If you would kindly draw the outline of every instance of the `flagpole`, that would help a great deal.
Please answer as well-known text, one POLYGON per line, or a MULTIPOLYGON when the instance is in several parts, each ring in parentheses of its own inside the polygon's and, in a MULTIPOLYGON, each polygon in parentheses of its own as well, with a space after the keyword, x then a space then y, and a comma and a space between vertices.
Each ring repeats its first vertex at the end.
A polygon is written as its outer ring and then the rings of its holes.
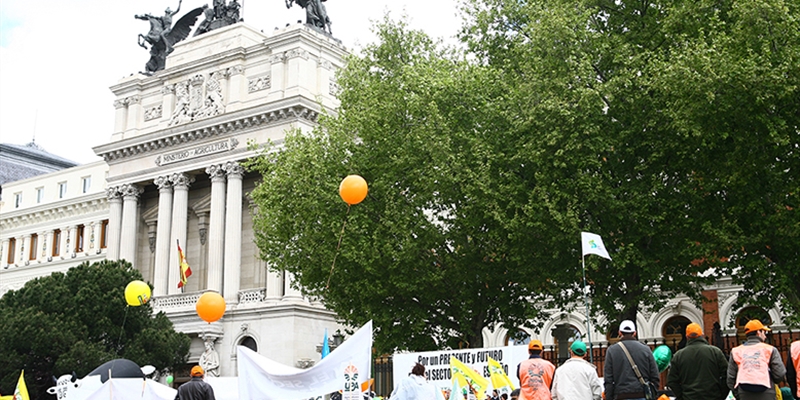
POLYGON ((591 333, 591 314, 589 305, 586 280, 585 263, 585 256, 586 255, 582 254, 582 261, 583 283, 583 287, 586 310, 587 322, 586 320, 587 330, 587 337, 589 344, 589 353, 590 363, 593 363, 591 333))

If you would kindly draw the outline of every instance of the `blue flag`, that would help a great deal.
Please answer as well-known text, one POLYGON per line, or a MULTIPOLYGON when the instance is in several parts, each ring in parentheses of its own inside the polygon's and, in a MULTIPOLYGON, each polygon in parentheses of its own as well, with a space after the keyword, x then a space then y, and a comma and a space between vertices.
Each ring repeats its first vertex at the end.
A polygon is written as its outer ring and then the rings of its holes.
POLYGON ((330 352, 328 340, 328 334, 327 329, 326 327, 322 346, 321 354, 321 358, 325 358, 330 352))

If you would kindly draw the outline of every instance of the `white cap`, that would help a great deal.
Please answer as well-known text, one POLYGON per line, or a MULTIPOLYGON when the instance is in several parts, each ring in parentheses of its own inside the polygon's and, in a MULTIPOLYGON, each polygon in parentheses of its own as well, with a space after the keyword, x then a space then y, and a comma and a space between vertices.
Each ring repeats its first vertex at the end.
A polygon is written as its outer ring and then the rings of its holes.
POLYGON ((625 320, 620 323, 619 331, 622 333, 630 334, 636 332, 636 330, 635 326, 633 322, 629 320, 625 320))

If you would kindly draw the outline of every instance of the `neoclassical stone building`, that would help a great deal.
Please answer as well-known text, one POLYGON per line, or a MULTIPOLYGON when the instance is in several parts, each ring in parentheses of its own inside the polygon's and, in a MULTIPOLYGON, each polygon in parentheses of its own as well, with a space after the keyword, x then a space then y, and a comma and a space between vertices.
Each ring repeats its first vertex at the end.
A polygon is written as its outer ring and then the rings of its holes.
MULTIPOLYGON (((189 362, 197 362, 204 349, 204 342, 210 342, 220 357, 220 375, 236 376, 236 346, 245 345, 274 360, 292 366, 307 366, 319 359, 318 348, 325 328, 332 333, 340 329, 334 314, 293 287, 291 274, 272 273, 258 255, 252 224, 252 205, 247 197, 259 178, 243 170, 241 163, 256 153, 251 145, 280 144, 287 129, 312 130, 321 112, 335 113, 338 104, 334 74, 342 66, 346 50, 338 41, 298 23, 266 35, 240 22, 178 43, 166 62, 166 68, 151 76, 137 74, 123 79, 110 88, 115 95, 115 126, 109 142, 95 146, 93 151, 105 160, 4 184, 2 193, 21 193, 21 201, 0 203, 0 294, 19 288, 30 279, 66 269, 85 261, 126 259, 131 262, 154 287, 153 307, 166 313, 178 329, 193 337, 189 362), (209 289, 223 294, 228 306, 224 318, 210 325, 197 318, 194 305, 199 296, 209 289), (179 289, 178 241, 185 252, 193 273, 183 291, 179 289)), ((675 299, 661 313, 642 313, 638 319, 641 338, 665 339, 690 322, 703 322, 709 336, 716 321, 726 333, 736 332, 736 316, 742 311, 732 308, 737 288, 722 280, 716 286, 708 288, 707 295, 720 301, 701 311, 687 299, 675 299)), ((554 344, 553 329, 559 326, 574 330, 574 334, 587 334, 584 317, 580 311, 555 314, 540 333, 528 332, 530 336, 554 344)), ((484 338, 487 348, 509 344, 509 329, 485 330, 484 338)), ((776 309, 763 310, 779 328, 783 322, 776 309)), ((594 341, 605 341, 605 332, 593 331, 594 341)))

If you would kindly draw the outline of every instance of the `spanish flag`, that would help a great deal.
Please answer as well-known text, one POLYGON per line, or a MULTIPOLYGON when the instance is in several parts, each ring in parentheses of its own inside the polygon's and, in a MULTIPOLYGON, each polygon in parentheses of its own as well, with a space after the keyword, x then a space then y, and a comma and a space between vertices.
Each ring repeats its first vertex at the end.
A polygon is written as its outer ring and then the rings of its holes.
POLYGON ((488 386, 489 381, 474 370, 456 359, 457 358, 451 356, 450 360, 450 364, 452 376, 456 379, 461 379, 462 377, 475 393, 478 399, 485 399, 484 393, 488 386))
POLYGON ((192 272, 178 241, 177 241, 179 259, 180 277, 180 281, 178 284, 178 288, 182 288, 186 284, 188 276, 191 276, 192 272))
POLYGON ((30 400, 30 399, 24 378, 24 370, 22 370, 15 390, 14 395, 4 396, 0 397, 0 400, 30 400))

